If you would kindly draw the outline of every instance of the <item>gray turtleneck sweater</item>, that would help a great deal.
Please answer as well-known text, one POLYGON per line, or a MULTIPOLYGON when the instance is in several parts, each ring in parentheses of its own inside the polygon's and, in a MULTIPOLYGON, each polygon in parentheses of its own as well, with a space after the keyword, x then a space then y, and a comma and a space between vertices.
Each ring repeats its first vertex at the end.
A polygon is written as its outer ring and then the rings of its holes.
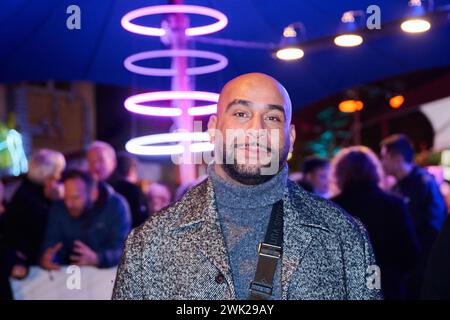
MULTIPOLYGON (((250 282, 254 279, 258 256, 257 250, 259 242, 264 240, 273 204, 282 198, 287 180, 288 171, 287 166, 267 182, 253 186, 245 186, 229 183, 217 175, 212 165, 207 169, 213 183, 219 218, 227 247, 237 299, 248 299, 250 282)), ((274 280, 272 299, 281 299, 280 262, 278 264, 274 280)))

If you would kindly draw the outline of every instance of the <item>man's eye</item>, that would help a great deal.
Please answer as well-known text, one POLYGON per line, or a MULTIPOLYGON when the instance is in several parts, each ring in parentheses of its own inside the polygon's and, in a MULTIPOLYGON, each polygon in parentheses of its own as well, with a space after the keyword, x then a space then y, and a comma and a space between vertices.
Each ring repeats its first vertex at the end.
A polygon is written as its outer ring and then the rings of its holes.
POLYGON ((281 120, 279 117, 275 116, 269 116, 267 117, 269 121, 271 121, 280 122, 281 120))
POLYGON ((234 116, 239 117, 244 117, 247 115, 243 112, 236 112, 235 111, 234 116))

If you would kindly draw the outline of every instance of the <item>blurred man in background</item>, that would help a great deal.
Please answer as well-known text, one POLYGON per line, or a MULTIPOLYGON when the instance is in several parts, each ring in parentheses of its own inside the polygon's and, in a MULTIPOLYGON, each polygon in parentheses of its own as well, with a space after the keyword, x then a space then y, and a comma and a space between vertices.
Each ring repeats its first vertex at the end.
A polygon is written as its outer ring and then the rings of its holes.
POLYGON ((402 197, 407 204, 410 212, 422 252, 421 261, 409 283, 410 288, 407 290, 412 294, 407 298, 414 299, 419 298, 425 265, 434 242, 444 222, 447 212, 445 203, 438 186, 433 176, 424 169, 414 164, 413 160, 414 154, 414 150, 411 142, 408 137, 402 134, 395 134, 384 139, 381 143, 381 157, 383 166, 386 173, 395 177, 397 182, 393 187, 392 191, 402 197))
POLYGON ((115 151, 111 145, 105 142, 101 141, 95 141, 88 147, 87 154, 88 167, 92 176, 96 181, 105 182, 111 177, 116 167, 117 163, 116 155, 115 151))
POLYGON ((329 169, 329 161, 326 159, 320 158, 316 156, 311 156, 306 158, 305 158, 302 169, 303 176, 299 184, 304 187, 308 191, 310 191, 323 197, 328 197, 329 185, 328 177, 329 169))
POLYGON ((414 151, 409 138, 401 134, 397 134, 386 138, 381 143, 381 157, 383 166, 386 173, 395 177, 397 181, 392 190, 403 198, 407 203, 413 219, 414 226, 420 242, 424 255, 427 256, 442 225, 446 216, 446 206, 439 189, 433 176, 423 169, 415 165, 413 161, 414 151))
POLYGON ((64 174, 63 180, 65 188, 64 201, 58 201, 51 207, 43 248, 43 254, 41 258, 41 266, 46 269, 57 270, 61 264, 65 265, 72 264, 93 266, 101 268, 109 268, 118 264, 125 238, 130 230, 130 215, 127 203, 115 193, 109 193, 107 189, 100 189, 97 182, 87 173, 77 170, 71 170, 64 174))
POLYGON ((138 184, 137 159, 127 152, 119 152, 117 156, 117 165, 113 180, 111 182, 114 189, 126 199, 129 205, 132 219, 132 226, 133 228, 138 226, 146 220, 149 216, 149 212, 147 204, 147 200, 140 187, 138 184))
MULTIPOLYGON (((108 194, 114 194, 117 196, 130 207, 130 205, 126 199, 120 194, 116 192, 111 184, 118 180, 114 175, 117 165, 117 159, 115 149, 109 144, 102 141, 93 141, 88 148, 86 156, 88 164, 88 169, 91 176, 97 183, 97 186, 99 190, 99 196, 101 197, 108 194)), ((100 201, 105 201, 105 199, 100 199, 100 201)))

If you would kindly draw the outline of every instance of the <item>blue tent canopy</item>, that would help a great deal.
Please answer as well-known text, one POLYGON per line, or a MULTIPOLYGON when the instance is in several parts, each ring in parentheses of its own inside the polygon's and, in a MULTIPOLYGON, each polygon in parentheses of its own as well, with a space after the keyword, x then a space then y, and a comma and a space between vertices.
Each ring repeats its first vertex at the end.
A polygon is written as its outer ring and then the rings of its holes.
MULTIPOLYGON (((23 80, 83 80, 141 88, 166 89, 170 88, 170 79, 137 75, 131 73, 123 67, 123 60, 129 55, 143 51, 166 48, 159 39, 129 33, 120 26, 120 18, 129 11, 148 5, 167 4, 166 1, 132 0, 41 0, 37 1, 17 0, 0 1, 0 82, 15 82, 23 80), (77 4, 81 9, 81 30, 70 30, 66 28, 67 6, 77 4)), ((213 74, 196 77, 196 89, 201 90, 219 91, 224 82, 239 74, 256 71, 268 73, 281 81, 290 93, 295 107, 300 107, 349 87, 395 75, 426 69, 450 65, 450 19, 434 26, 430 31, 419 35, 410 35, 400 32, 384 32, 382 36, 367 40, 361 46, 353 48, 340 48, 331 43, 311 52, 306 50, 304 58, 300 61, 286 62, 273 59, 270 50, 231 47, 195 42, 196 48, 221 53, 228 57, 230 64, 226 69, 213 74)), ((315 1, 261 0, 187 0, 186 4, 201 5, 215 8, 228 16, 230 22, 226 28, 210 37, 267 43, 278 43, 284 27, 293 22, 300 21, 305 25, 307 40, 336 35, 342 13, 348 10, 365 10, 369 5, 376 4, 381 8, 382 29, 386 24, 403 18, 406 13, 407 1, 378 0, 315 1)), ((158 26, 162 17, 147 17, 139 21, 158 26)), ((192 25, 212 21, 208 18, 190 16, 192 25)), ((435 0, 436 8, 449 3, 445 1, 435 0)), ((156 62, 151 65, 167 65, 167 61, 156 62)))

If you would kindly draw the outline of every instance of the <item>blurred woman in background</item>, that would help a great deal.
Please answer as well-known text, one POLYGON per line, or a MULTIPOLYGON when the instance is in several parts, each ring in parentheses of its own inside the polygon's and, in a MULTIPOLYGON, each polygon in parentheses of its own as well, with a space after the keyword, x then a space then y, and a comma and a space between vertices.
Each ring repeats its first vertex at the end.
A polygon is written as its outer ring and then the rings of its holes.
POLYGON ((419 255, 419 250, 415 233, 412 225, 412 221, 405 203, 400 199, 383 191, 380 187, 383 176, 382 167, 377 157, 369 148, 362 146, 355 146, 341 150, 332 161, 331 178, 338 193, 332 200, 342 207, 349 213, 361 220, 366 227, 381 271, 381 286, 386 299, 405 299, 407 295, 407 280, 409 273, 417 266, 419 255))

